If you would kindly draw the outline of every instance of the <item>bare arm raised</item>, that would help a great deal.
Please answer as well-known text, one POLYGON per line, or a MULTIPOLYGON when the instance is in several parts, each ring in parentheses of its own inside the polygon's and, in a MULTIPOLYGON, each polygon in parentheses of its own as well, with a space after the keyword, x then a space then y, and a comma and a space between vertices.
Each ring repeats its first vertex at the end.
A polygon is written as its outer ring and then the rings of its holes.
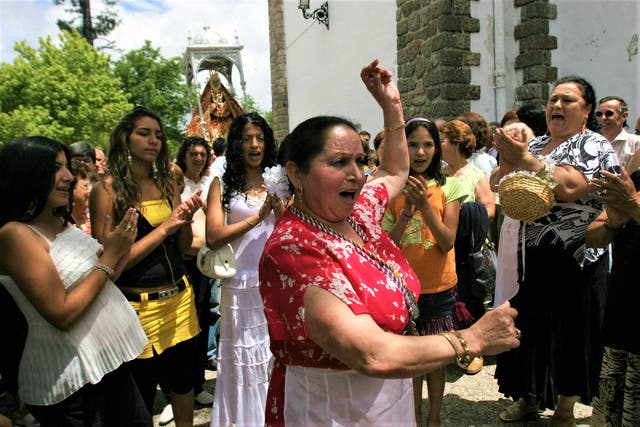
POLYGON ((392 75, 389 70, 378 67, 378 60, 374 60, 371 64, 364 67, 361 72, 361 78, 367 88, 382 109, 385 129, 385 142, 382 153, 382 159, 375 177, 372 182, 380 180, 384 182, 391 199, 395 198, 403 189, 409 173, 409 157, 404 127, 403 109, 398 89, 392 79, 392 75))

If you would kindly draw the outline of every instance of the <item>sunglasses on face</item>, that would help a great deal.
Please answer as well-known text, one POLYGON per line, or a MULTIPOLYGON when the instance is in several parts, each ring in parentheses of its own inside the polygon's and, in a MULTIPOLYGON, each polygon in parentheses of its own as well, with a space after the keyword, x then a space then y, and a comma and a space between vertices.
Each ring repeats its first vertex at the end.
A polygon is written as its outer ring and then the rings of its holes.
POLYGON ((603 115, 609 118, 613 116, 614 116, 615 112, 611 110, 607 110, 603 112, 602 111, 598 111, 595 113, 596 117, 602 117, 603 115))

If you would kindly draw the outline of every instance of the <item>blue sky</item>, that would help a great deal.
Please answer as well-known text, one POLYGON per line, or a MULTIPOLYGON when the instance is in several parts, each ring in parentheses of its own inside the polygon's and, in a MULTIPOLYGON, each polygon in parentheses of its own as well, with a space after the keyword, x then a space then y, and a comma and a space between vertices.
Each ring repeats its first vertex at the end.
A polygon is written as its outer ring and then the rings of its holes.
MULTIPOLYGON (((241 52, 245 79, 247 83, 247 91, 258 103, 262 110, 271 110, 267 0, 118 0, 118 14, 123 22, 106 38, 115 42, 117 47, 123 52, 142 47, 144 40, 150 40, 154 48, 158 48, 164 57, 182 56, 189 36, 204 34, 206 38, 214 42, 223 39, 230 43, 234 43, 234 35, 238 35, 239 43, 245 47, 241 52), (205 32, 204 27, 210 28, 205 32)), ((12 62, 16 55, 12 48, 16 41, 25 40, 31 46, 37 49, 39 37, 52 36, 52 40, 57 41, 58 29, 56 25, 57 19, 70 19, 65 10, 68 6, 55 6, 52 0, 0 0, 0 62, 12 62)), ((232 79, 237 93, 241 93, 239 74, 235 69, 232 79)), ((91 6, 95 13, 105 6, 100 0, 91 0, 91 6)), ((200 72, 200 80, 206 80, 206 72, 200 72)), ((101 41, 97 40, 96 46, 100 46, 101 41)), ((115 57, 120 53, 111 53, 115 57)))

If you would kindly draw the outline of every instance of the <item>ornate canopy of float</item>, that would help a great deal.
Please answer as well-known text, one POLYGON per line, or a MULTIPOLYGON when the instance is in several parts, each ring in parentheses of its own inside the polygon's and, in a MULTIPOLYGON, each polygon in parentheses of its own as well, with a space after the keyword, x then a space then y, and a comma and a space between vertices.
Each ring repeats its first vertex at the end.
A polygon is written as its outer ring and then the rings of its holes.
POLYGON ((236 34, 235 39, 235 44, 231 44, 218 35, 218 42, 211 42, 212 35, 209 27, 203 27, 203 33, 188 38, 188 45, 183 55, 181 64, 185 75, 190 103, 194 106, 193 114, 186 131, 186 136, 201 136, 210 142, 219 137, 226 137, 230 125, 234 118, 243 113, 243 109, 231 93, 224 85, 220 78, 221 74, 234 92, 232 76, 233 66, 238 70, 243 97, 246 97, 246 82, 244 78, 241 56, 242 47, 236 34), (208 80, 202 89, 197 77, 199 72, 208 72, 208 80), (200 94, 198 102, 194 102, 194 93, 200 94))

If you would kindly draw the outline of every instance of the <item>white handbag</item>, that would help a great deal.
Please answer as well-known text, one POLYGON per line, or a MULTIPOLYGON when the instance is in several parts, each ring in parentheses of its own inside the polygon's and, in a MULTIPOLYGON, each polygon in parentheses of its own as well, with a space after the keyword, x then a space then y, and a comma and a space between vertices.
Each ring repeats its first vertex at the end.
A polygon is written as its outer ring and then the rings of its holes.
POLYGON ((223 245, 223 246, 216 250, 212 250, 205 244, 200 250, 197 257, 197 267, 206 277, 223 279, 233 277, 236 273, 236 262, 233 250, 230 244, 223 245))

